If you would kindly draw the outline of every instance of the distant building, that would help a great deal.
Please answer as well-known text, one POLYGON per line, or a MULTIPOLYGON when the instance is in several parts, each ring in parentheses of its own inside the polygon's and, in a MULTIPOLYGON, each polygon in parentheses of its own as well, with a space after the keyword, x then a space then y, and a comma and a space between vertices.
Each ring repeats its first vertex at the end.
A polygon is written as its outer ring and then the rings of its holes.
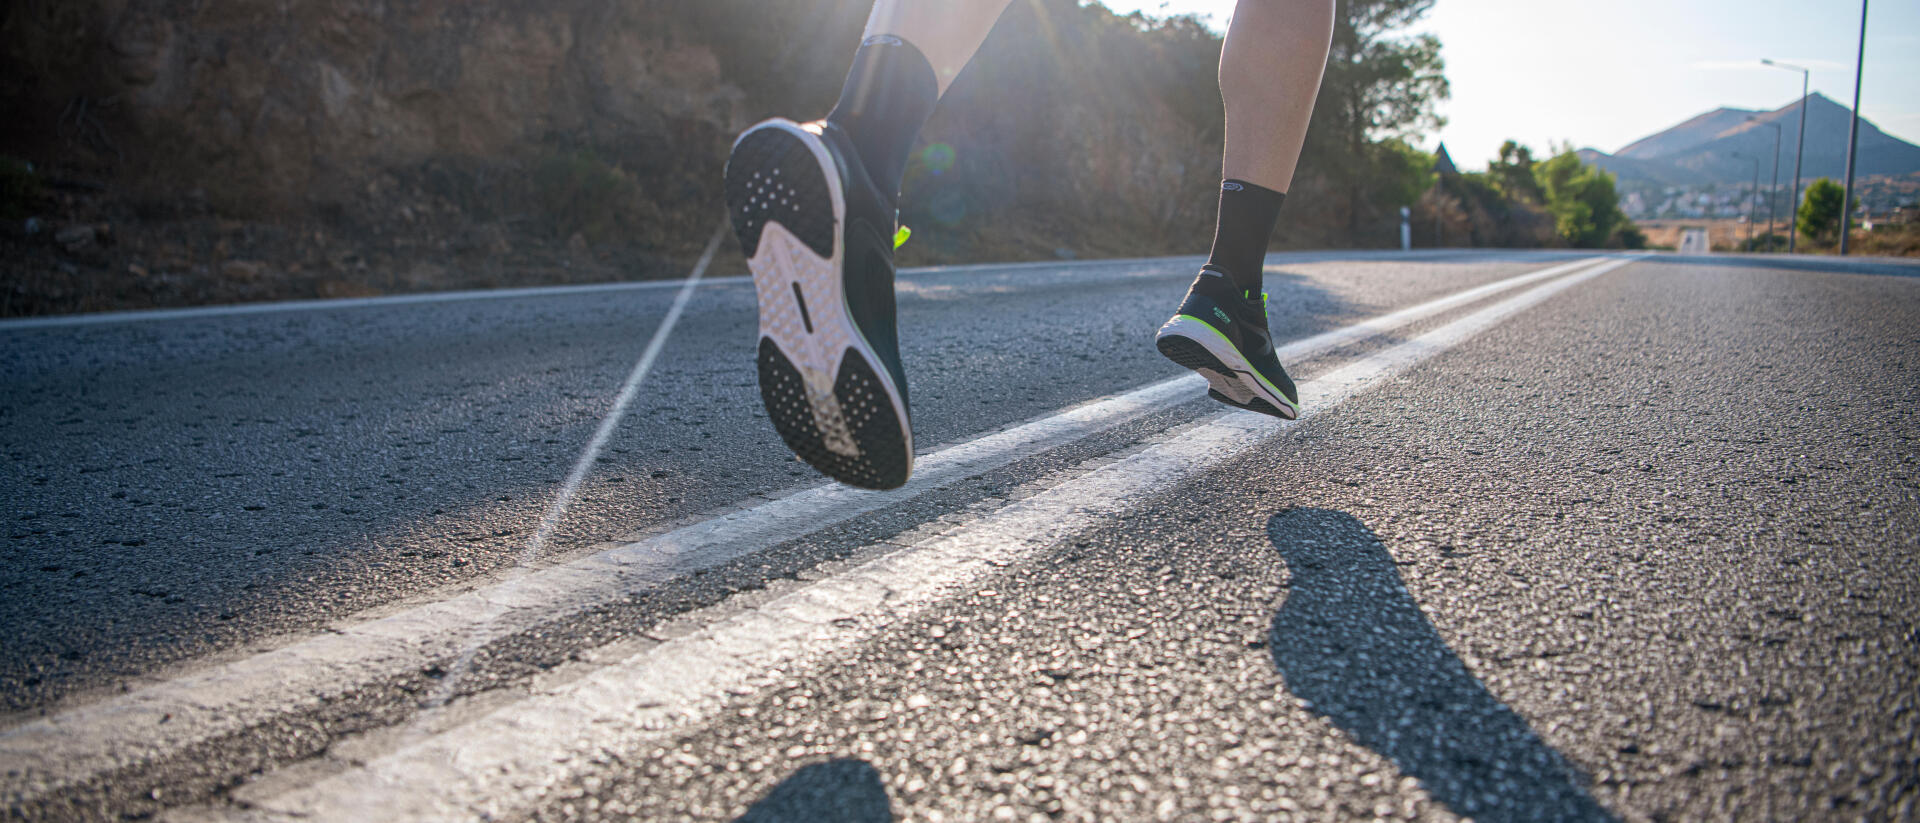
POLYGON ((1871 231, 1878 226, 1905 225, 1914 221, 1915 206, 1896 207, 1885 212, 1866 212, 1860 224, 1864 230, 1871 231))

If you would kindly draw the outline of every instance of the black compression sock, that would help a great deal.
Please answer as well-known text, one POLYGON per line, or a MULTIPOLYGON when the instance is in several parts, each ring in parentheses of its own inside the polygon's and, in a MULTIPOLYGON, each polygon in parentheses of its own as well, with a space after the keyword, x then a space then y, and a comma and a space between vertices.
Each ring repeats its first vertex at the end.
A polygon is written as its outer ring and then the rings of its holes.
POLYGON ((1206 267, 1226 273, 1244 294, 1258 296, 1263 286, 1264 258, 1285 194, 1244 181, 1229 179, 1221 183, 1216 233, 1206 267))
POLYGON ((938 78, 926 57, 912 44, 894 35, 876 35, 865 40, 856 53, 841 96, 826 120, 842 128, 856 147, 870 177, 889 200, 897 197, 913 144, 939 99, 938 78))

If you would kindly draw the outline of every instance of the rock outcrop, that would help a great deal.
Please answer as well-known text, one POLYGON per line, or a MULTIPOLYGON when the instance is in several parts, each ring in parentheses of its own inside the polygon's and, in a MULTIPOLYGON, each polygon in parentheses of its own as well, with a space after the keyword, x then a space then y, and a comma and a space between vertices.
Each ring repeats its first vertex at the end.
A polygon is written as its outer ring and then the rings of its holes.
POLYGON ((145 182, 174 189, 204 186, 212 196, 240 198, 235 210, 302 208, 316 201, 350 202, 366 180, 442 157, 497 158, 528 156, 562 134, 569 143, 685 154, 684 138, 707 138, 733 128, 742 92, 723 81, 715 54, 702 43, 674 40, 663 3, 331 0, 293 3, 256 0, 58 0, 83 7, 97 29, 87 37, 104 65, 82 97, 113 101, 129 134, 116 145, 145 182))

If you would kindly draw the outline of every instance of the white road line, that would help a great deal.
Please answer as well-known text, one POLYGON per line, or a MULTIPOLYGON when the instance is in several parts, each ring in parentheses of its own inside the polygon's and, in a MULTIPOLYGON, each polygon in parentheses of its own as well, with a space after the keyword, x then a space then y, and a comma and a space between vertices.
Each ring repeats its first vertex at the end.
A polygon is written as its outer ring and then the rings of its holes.
MULTIPOLYGON (((533 298, 676 289, 685 285, 685 279, 441 292, 373 297, 283 301, 170 309, 119 311, 53 316, 0 319, 0 332, 310 311, 385 307, 467 301, 533 298)), ((1177 256, 1169 257, 956 265, 901 269, 899 274, 904 277, 937 276, 1036 269, 1087 268, 1138 265, 1165 265, 1173 269, 1186 262, 1197 265, 1204 257, 1177 256)), ((1345 251, 1270 255, 1268 265, 1327 260, 1405 260, 1410 262, 1476 254, 1466 251, 1441 250, 1398 259, 1390 253, 1345 251)), ((708 277, 703 282, 710 286, 749 284, 752 278, 745 276, 708 277)), ((1539 253, 1516 252, 1513 262, 1523 262, 1539 253)))
MULTIPOLYGON (((1255 447, 1283 426, 1271 418, 1248 412, 1227 412, 1119 461, 1013 503, 953 531, 886 555, 532 697, 344 772, 272 798, 237 816, 265 820, 448 820, 497 819, 526 812, 567 779, 709 718, 730 700, 778 678, 790 678, 822 655, 860 642, 986 573, 1102 523, 1198 471, 1255 447)), ((1621 259, 1532 289, 1302 384, 1304 420, 1574 285, 1633 262, 1621 259)))
MULTIPOLYGON (((534 562, 558 528, 596 461, 605 448, 658 357, 720 245, 730 230, 730 221, 722 220, 665 316, 660 322, 638 361, 620 388, 615 400, 585 447, 543 516, 522 554, 519 566, 524 567, 534 562)), ((455 693, 491 626, 504 610, 497 602, 494 611, 478 627, 442 680, 429 702, 433 706, 441 705, 455 693)))
MULTIPOLYGON (((291 644, 0 732, 1 799, 27 802, 123 767, 170 756, 193 744, 237 732, 285 714, 314 709, 332 699, 457 656, 468 643, 486 643, 654 588, 661 583, 813 532, 1198 397, 1204 382, 1187 374, 935 451, 918 460, 916 475, 904 488, 876 494, 834 485, 818 486, 634 543, 616 546, 579 559, 385 617, 347 625, 291 644)), ((1602 258, 1590 258, 1497 281, 1280 347, 1282 360, 1299 361, 1505 291, 1599 263, 1602 258)))
MULTIPOLYGON (((685 279, 444 292, 373 297, 281 301, 171 309, 137 310, 5 319, 0 321, 0 332, 19 330, 89 326, 322 310, 368 308, 493 299, 511 299, 593 294, 611 292, 666 290, 684 286, 685 279)), ((751 282, 746 276, 705 278, 708 286, 751 282)))
MULTIPOLYGON (((372 297, 281 301, 168 309, 119 311, 40 317, 0 319, 0 331, 89 326, 325 310, 370 308, 454 302, 570 296, 674 289, 684 287, 686 279, 454 291, 372 297)), ((1041 266, 1076 267, 1172 262, 1188 259, 1176 257, 1029 263, 989 264, 901 269, 900 276, 942 275, 1018 269, 1041 266)), ((751 284, 750 276, 736 275, 704 279, 708 286, 751 284)))

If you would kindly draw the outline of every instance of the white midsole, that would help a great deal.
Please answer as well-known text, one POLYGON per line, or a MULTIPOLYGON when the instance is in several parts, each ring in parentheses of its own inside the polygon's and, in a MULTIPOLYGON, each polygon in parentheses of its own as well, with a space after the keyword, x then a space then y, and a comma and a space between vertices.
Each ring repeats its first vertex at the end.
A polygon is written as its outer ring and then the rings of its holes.
POLYGON ((1278 409, 1297 411, 1298 406, 1267 387, 1264 381, 1258 378, 1252 365, 1212 327, 1197 319, 1185 316, 1178 316, 1162 326, 1155 339, 1173 336, 1185 338, 1201 345, 1233 373, 1220 375, 1207 368, 1194 370, 1208 380, 1213 389, 1237 403, 1245 404, 1255 397, 1259 397, 1278 409))
POLYGON ((830 152, 819 135, 794 122, 779 117, 756 125, 741 136, 769 128, 784 130, 803 142, 813 153, 828 183, 835 225, 832 257, 823 259, 772 216, 763 224, 759 244, 748 262, 756 289, 761 336, 771 339, 803 377, 817 428, 828 450, 855 459, 861 455, 833 389, 845 352, 853 349, 865 359, 887 393, 905 440, 907 467, 911 471, 912 435, 904 401, 887 368, 852 319, 841 277, 846 206, 841 181, 830 152), (804 319, 793 291, 796 283, 807 304, 804 319))

